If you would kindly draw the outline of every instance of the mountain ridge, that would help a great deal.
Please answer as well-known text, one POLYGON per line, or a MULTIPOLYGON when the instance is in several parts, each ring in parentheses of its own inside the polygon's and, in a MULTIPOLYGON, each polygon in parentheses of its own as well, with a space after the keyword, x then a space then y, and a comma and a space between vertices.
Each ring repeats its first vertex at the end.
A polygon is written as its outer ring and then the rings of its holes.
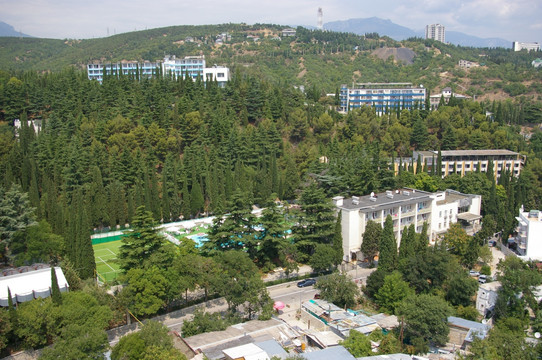
MULTIPOLYGON (((420 30, 416 31, 406 27, 394 23, 390 20, 376 17, 368 18, 356 18, 352 19, 328 22, 323 25, 326 30, 345 32, 350 32, 358 35, 362 35, 375 32, 382 36, 387 36, 395 40, 400 41, 412 37, 420 37, 424 38, 425 34, 424 30, 420 30)), ((509 48, 511 47, 512 42, 501 38, 482 38, 460 32, 446 30, 446 41, 454 45, 484 48, 494 48, 498 47, 509 48)))
POLYGON ((15 30, 15 28, 11 25, 4 22, 0 21, 0 37, 33 37, 30 35, 28 35, 15 30))

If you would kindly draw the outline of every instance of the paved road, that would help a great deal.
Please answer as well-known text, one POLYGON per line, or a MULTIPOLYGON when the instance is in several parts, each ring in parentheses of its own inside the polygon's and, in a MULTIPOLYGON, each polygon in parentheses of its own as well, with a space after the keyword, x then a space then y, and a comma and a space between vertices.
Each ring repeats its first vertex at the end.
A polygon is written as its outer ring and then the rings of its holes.
MULTIPOLYGON (((290 282, 268 287, 270 297, 275 301, 279 300, 285 303, 286 307, 281 313, 281 318, 289 321, 295 316, 293 315, 300 307, 302 302, 312 299, 317 291, 313 286, 302 288, 297 288, 297 280, 290 282)), ((169 328, 180 333, 184 321, 192 319, 193 314, 196 308, 204 306, 207 312, 222 312, 227 310, 227 303, 222 297, 203 304, 196 305, 153 318, 153 320, 160 321, 169 328)), ((119 340, 121 336, 133 331, 137 331, 137 324, 132 324, 132 326, 126 326, 108 331, 108 337, 111 346, 115 345, 119 340)), ((366 279, 374 269, 368 269, 359 267, 346 273, 360 284, 365 283, 366 279)))

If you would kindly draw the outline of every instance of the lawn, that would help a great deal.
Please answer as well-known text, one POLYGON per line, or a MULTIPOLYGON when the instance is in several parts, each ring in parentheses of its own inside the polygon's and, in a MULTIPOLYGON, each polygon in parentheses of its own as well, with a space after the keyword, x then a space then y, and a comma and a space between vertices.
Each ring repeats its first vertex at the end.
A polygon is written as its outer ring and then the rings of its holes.
POLYGON ((99 280, 106 282, 110 282, 116 279, 121 272, 117 260, 117 256, 119 249, 122 244, 120 240, 94 245, 93 246, 95 256, 96 264, 96 268, 98 275, 99 280))

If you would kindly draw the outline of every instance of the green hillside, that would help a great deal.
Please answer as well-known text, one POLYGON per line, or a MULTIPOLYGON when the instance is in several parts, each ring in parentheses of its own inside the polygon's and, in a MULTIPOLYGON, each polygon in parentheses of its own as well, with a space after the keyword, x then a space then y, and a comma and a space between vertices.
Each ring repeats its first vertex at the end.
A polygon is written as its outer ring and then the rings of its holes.
POLYGON ((165 54, 180 56, 205 54, 208 64, 216 63, 236 68, 276 83, 303 85, 323 93, 334 92, 340 84, 356 82, 411 82, 424 85, 434 93, 449 85, 457 92, 492 100, 525 95, 536 97, 542 88, 542 74, 529 64, 537 57, 537 53, 515 52, 508 49, 487 49, 460 47, 421 39, 409 39, 400 43, 374 33, 363 36, 344 33, 313 31, 302 28, 297 28, 297 36, 277 39, 284 27, 276 25, 265 25, 223 24, 203 26, 177 26, 126 33, 100 39, 66 40, 23 38, 0 38, 0 70, 17 70, 57 71, 69 66, 84 70, 87 63, 94 61, 115 62, 124 60, 151 61, 162 59, 165 54), (403 62, 401 58, 385 58, 386 54, 396 54, 398 49, 411 49, 414 57, 410 63, 403 62), (458 61, 462 59, 476 62, 483 66, 467 71, 458 68, 458 61), (226 32, 231 35, 231 40, 219 45, 215 44, 216 35, 226 32), (249 35, 260 37, 256 43, 249 35), (188 37, 194 38, 193 42, 184 41, 188 37))

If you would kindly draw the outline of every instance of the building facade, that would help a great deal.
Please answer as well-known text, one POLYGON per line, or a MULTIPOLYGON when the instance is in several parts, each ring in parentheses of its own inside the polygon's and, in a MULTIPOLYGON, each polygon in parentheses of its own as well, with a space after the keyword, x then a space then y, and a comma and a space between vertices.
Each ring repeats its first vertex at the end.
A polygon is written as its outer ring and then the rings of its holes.
POLYGON ((540 51, 540 44, 537 42, 522 42, 514 41, 513 44, 513 50, 516 51, 520 51, 525 49, 528 51, 540 51))
MULTIPOLYGON (((489 162, 493 162, 493 168, 495 179, 499 178, 504 170, 508 170, 514 177, 519 177, 523 166, 525 162, 525 156, 513 151, 502 149, 490 150, 449 150, 441 151, 441 169, 443 177, 455 172, 463 177, 467 172, 478 171, 486 173, 489 166, 489 162)), ((425 167, 424 171, 431 171, 434 166, 438 166, 438 151, 431 150, 429 151, 413 151, 413 161, 415 165, 418 161, 420 157, 420 161, 425 167)))
POLYGON ((124 62, 112 64, 107 64, 95 63, 87 65, 87 71, 89 80, 96 80, 102 83, 104 72, 108 76, 117 76, 121 74, 125 76, 133 76, 138 79, 151 78, 161 74, 164 76, 171 76, 175 78, 187 76, 194 80, 200 77, 204 82, 209 81, 217 81, 220 87, 224 87, 227 82, 230 78, 229 68, 215 65, 209 68, 206 67, 205 56, 187 56, 183 58, 179 58, 167 55, 162 61, 156 62, 145 62, 141 63, 135 62, 124 62))
POLYGON ((106 76, 118 76, 121 74, 125 76, 132 76, 138 79, 149 78, 156 76, 160 71, 161 66, 159 62, 145 62, 141 63, 135 62, 122 62, 118 63, 113 63, 107 64, 95 63, 87 65, 88 80, 96 80, 101 83, 103 80, 104 71, 106 76))
POLYGON ((517 234, 514 241, 516 242, 517 247, 516 252, 527 260, 542 260, 542 211, 536 210, 532 210, 528 212, 525 212, 522 206, 519 212, 519 216, 515 218, 518 222, 518 227, 516 228, 517 234))
POLYGON ((362 259, 361 246, 366 226, 369 220, 376 222, 383 227, 387 216, 391 216, 393 220, 393 229, 399 247, 401 239, 402 232, 413 223, 417 233, 422 231, 424 223, 428 223, 428 236, 432 242, 441 234, 447 231, 452 223, 461 222, 466 231, 471 234, 477 231, 480 226, 481 195, 464 194, 451 190, 433 193, 411 189, 398 189, 398 190, 358 197, 356 196, 346 199, 341 196, 333 197, 333 203, 342 216, 341 230, 342 228, 344 260, 349 261, 362 259))
POLYGON ((431 39, 445 43, 445 26, 444 26, 440 24, 430 24, 432 25, 427 25, 425 31, 425 38, 427 39, 431 39))
POLYGON ((423 107, 425 104, 426 89, 422 86, 416 87, 409 83, 361 83, 352 88, 348 88, 347 85, 342 85, 340 92, 340 111, 345 113, 350 110, 364 106, 370 106, 375 108, 378 114, 382 114, 389 110, 389 111, 415 108, 416 106, 423 107))
POLYGON ((500 282, 495 281, 483 284, 480 284, 477 294, 476 303, 476 308, 480 314, 484 316, 484 317, 492 312, 494 308, 497 301, 498 296, 498 292, 501 286, 500 282))

